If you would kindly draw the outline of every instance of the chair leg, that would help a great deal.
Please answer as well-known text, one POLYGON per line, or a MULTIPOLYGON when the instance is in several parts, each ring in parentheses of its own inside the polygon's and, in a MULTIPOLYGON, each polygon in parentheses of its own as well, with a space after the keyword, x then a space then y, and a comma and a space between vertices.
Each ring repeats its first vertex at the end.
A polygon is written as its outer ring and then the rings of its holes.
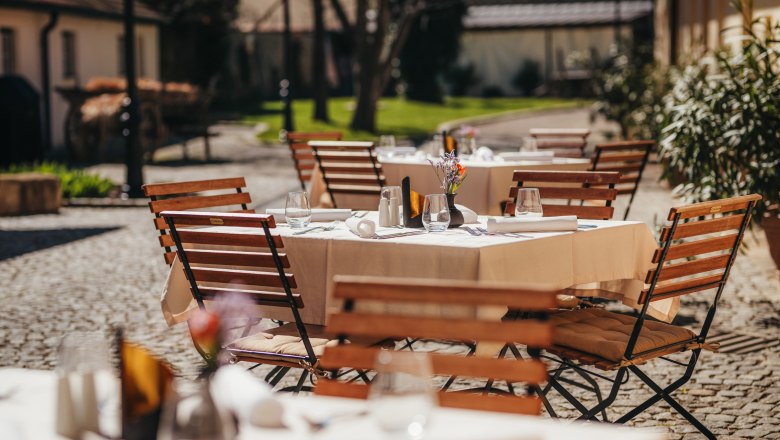
MULTIPOLYGON (((597 382, 591 377, 587 374, 583 372, 578 369, 574 369, 574 372, 579 375, 583 379, 590 384, 599 404, 603 402, 602 394, 599 386, 597 382)), ((603 422, 609 422, 608 418, 605 407, 601 412, 603 422)))
POLYGON ((271 386, 272 388, 276 386, 283 377, 289 372, 290 368, 291 367, 282 367, 277 374, 272 380, 268 382, 271 386))
POLYGON ((667 403, 709 439, 716 439, 715 435, 684 407, 663 389, 659 386, 646 375, 636 366, 631 366, 632 371, 655 392, 663 398, 667 403))
MULTIPOLYGON (((266 382, 270 382, 273 376, 277 374, 282 367, 280 366, 276 366, 266 375, 265 380, 266 382)), ((249 368, 249 370, 251 370, 256 367, 260 365, 261 364, 255 364, 255 365, 249 368)))
POLYGON ((623 378, 626 374, 626 367, 619 369, 616 376, 611 390, 608 396, 600 403, 585 412, 580 411, 584 414, 577 420, 596 420, 594 415, 608 408, 613 403, 617 396, 619 389, 622 384, 623 378))
POLYGON ((297 395, 301 390, 309 374, 309 370, 303 370, 300 377, 298 382, 293 392, 293 395, 297 395))

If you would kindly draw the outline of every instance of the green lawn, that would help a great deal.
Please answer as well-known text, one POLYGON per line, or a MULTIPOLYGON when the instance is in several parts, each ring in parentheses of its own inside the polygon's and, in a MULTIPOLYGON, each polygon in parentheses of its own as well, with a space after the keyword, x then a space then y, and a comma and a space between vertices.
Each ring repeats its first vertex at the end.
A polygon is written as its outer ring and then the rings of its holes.
MULTIPOLYGON (((460 97, 447 99, 443 105, 409 101, 399 98, 385 98, 380 101, 377 117, 378 134, 391 134, 402 137, 421 138, 432 135, 438 124, 452 120, 511 111, 577 107, 583 105, 583 101, 552 98, 481 98, 460 97)), ((348 130, 354 105, 352 98, 334 98, 329 100, 329 115, 332 122, 328 124, 312 121, 313 102, 309 100, 295 100, 293 106, 295 131, 318 131, 335 130, 343 132, 346 140, 371 139, 376 136, 369 133, 348 130)), ((268 124, 268 130, 261 135, 261 139, 268 141, 278 141, 278 134, 283 125, 282 105, 280 101, 265 102, 259 114, 244 116, 247 121, 268 124)))

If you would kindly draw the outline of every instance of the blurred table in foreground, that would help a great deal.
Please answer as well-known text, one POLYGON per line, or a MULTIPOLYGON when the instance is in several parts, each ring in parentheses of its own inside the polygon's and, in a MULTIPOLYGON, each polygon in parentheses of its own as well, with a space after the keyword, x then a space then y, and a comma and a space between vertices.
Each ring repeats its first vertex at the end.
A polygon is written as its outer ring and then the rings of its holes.
MULTIPOLYGON (((538 440, 555 439, 602 440, 612 439, 631 440, 662 440, 668 437, 659 431, 621 427, 604 424, 578 424, 541 417, 522 416, 476 411, 439 408, 434 408, 425 435, 425 439, 534 439, 538 440)), ((0 438, 4 440, 58 440, 66 438, 55 433, 56 375, 53 371, 30 370, 15 368, 0 368, 1 392, 11 391, 11 395, 0 400, 0 438)), ((326 428, 315 434, 311 432, 302 418, 303 414, 318 421, 336 414, 362 413, 369 408, 369 402, 351 399, 311 396, 295 396, 284 394, 279 396, 285 408, 285 428, 265 429, 248 426, 242 427, 241 440, 263 439, 290 440, 317 438, 322 439, 356 439, 383 438, 383 434, 369 415, 335 420, 326 428)))
MULTIPOLYGON (((584 424, 548 418, 544 416, 536 417, 489 412, 434 407, 426 426, 423 438, 427 440, 517 439, 550 440, 554 439, 599 440, 615 439, 626 440, 661 440, 667 438, 665 434, 656 430, 638 429, 599 423, 584 424)), ((286 395, 281 397, 285 410, 285 423, 288 428, 272 429, 263 429, 248 427, 243 430, 240 439, 244 440, 272 438, 276 440, 321 439, 362 439, 407 438, 389 435, 380 430, 370 414, 348 417, 349 414, 360 414, 370 408, 370 402, 353 399, 314 396, 296 397, 286 395), (332 421, 328 426, 315 434, 310 431, 307 424, 302 419, 303 415, 316 421, 325 420, 336 415, 346 415, 332 421)))

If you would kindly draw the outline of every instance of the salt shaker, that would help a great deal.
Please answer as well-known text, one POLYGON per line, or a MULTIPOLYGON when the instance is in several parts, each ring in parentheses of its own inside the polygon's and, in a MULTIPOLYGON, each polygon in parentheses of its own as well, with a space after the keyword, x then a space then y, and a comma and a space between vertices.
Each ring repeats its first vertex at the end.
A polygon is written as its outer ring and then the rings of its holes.
POLYGON ((390 226, 390 215, 391 217, 390 208, 390 200, 383 197, 380 201, 378 209, 379 217, 378 223, 380 227, 385 227, 390 226))
POLYGON ((401 224, 399 212, 400 206, 399 200, 396 196, 389 199, 389 222, 391 226, 397 226, 401 224))

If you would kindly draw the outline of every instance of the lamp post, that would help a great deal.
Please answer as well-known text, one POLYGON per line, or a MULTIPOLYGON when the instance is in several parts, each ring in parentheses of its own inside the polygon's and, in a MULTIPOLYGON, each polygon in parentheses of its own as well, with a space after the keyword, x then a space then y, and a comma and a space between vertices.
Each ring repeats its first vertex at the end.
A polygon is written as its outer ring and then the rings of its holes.
POLYGON ((292 45, 290 25, 290 19, 289 0, 283 0, 284 26, 283 39, 284 61, 284 79, 281 80, 279 93, 283 101, 284 109, 284 128, 287 133, 294 132, 294 124, 292 112, 291 80, 293 67, 292 66, 292 45))
POLYGON ((126 140, 126 194, 130 197, 143 197, 142 187, 143 183, 143 154, 141 147, 139 133, 140 126, 139 115, 139 103, 136 78, 135 51, 134 0, 124 0, 124 57, 127 96, 123 103, 124 110, 121 115, 121 119, 124 123, 122 133, 126 140))

